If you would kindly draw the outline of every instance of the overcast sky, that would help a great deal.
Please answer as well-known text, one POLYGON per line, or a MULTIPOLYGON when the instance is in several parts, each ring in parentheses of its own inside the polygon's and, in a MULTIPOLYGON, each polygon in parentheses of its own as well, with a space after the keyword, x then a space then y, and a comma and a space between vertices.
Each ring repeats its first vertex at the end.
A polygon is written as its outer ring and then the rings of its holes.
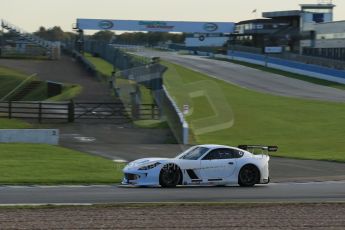
MULTIPOLYGON (((0 0, 0 17, 30 32, 36 31, 41 25, 47 28, 57 25, 62 27, 63 31, 72 31, 72 24, 79 18, 115 19, 150 20, 203 21, 217 21, 234 22, 261 17, 261 12, 268 11, 294 10, 299 9, 299 4, 313 3, 317 3, 319 0, 0 0), (252 13, 254 9, 257 9, 257 13, 252 13)), ((337 5, 335 9, 335 20, 345 20, 345 0, 333 0, 333 3, 337 5)))

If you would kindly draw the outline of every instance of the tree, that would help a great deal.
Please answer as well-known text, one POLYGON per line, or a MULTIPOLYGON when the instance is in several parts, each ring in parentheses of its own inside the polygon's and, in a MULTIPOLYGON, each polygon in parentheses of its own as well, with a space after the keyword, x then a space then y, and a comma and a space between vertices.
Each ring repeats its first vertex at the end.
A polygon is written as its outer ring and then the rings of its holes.
POLYGON ((98 32, 97 32, 93 35, 90 37, 95 40, 109 42, 115 37, 115 33, 111 31, 100 31, 98 32))
POLYGON ((59 26, 55 26, 51 28, 47 29, 45 27, 41 26, 38 31, 37 30, 34 34, 46 40, 53 41, 63 41, 67 39, 72 39, 74 35, 74 34, 69 32, 65 33, 59 26))

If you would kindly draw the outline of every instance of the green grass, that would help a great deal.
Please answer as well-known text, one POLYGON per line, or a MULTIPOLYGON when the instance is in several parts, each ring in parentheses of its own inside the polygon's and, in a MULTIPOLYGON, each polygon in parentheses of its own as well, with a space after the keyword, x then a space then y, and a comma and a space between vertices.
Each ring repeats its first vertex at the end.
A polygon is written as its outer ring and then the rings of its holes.
POLYGON ((98 57, 94 57, 89 53, 85 53, 85 58, 93 64, 94 64, 98 72, 99 72, 103 75, 107 77, 110 77, 112 72, 114 69, 113 65, 103 59, 98 57))
POLYGON ((46 100, 47 96, 47 83, 45 82, 41 82, 41 84, 36 88, 30 92, 21 99, 23 101, 41 101, 46 100))
POLYGON ((32 128, 32 125, 24 121, 19 120, 15 119, 10 119, 0 118, 0 129, 23 129, 32 128))
POLYGON ((66 101, 70 100, 74 98, 82 92, 82 86, 74 84, 64 84, 62 91, 62 93, 58 95, 47 99, 49 101, 66 101))
MULTIPOLYGON (((109 77, 111 76, 111 72, 115 70, 114 69, 113 65, 103 59, 98 57, 94 57, 89 53, 85 53, 85 55, 86 59, 90 61, 91 63, 95 65, 97 71, 104 76, 109 77)), ((142 101, 143 104, 148 104, 153 103, 153 98, 149 89, 142 85, 139 85, 140 91, 141 91, 142 101)), ((134 90, 135 88, 135 82, 129 80, 118 78, 117 80, 117 84, 119 88, 126 88, 126 90, 121 90, 124 92, 130 90, 134 90)), ((146 59, 136 55, 132 54, 130 55, 133 59, 140 60, 146 60, 146 59)), ((130 103, 130 100, 129 95, 123 95, 123 99, 128 103, 130 103)))
POLYGON ((127 55, 129 55, 134 61, 145 64, 149 64, 151 62, 151 58, 146 57, 138 55, 131 53, 129 54, 128 52, 127 55))
POLYGON ((134 125, 137 127, 142 128, 159 129, 165 129, 169 128, 169 127, 166 121, 158 120, 137 120, 139 121, 134 121, 134 125))
POLYGON ((22 82, 27 78, 27 74, 26 76, 24 73, 11 69, 3 67, 0 67, 0 87, 1 85, 0 92, 0 98, 4 97, 5 96, 14 89, 22 82))
POLYGON ((0 184, 87 184, 117 183, 121 181, 123 164, 116 164, 110 160, 55 146, 32 144, 19 144, 0 144, 0 184))
POLYGON ((326 86, 335 88, 345 90, 345 84, 343 84, 326 80, 314 78, 303 75, 280 70, 272 68, 265 67, 260 65, 249 63, 241 61, 225 59, 226 58, 217 58, 215 59, 233 63, 256 69, 267 72, 280 75, 287 77, 305 81, 308 82, 326 86))
POLYGON ((279 151, 272 155, 287 157, 345 162, 345 118, 345 104, 291 98, 271 95, 252 91, 242 88, 174 64, 163 62, 169 68, 164 77, 164 83, 182 110, 183 104, 190 104, 191 111, 187 118, 197 143, 211 143, 232 145, 247 144, 266 144, 279 146, 279 151))
MULTIPOLYGON (((21 72, 11 69, 3 67, 0 67, 0 83, 1 87, 0 92, 0 98, 6 95, 14 89, 26 79, 27 75, 21 72)), ((54 97, 48 99, 54 101, 61 101, 73 99, 75 97, 82 91, 82 87, 78 85, 68 84, 64 84, 62 93, 54 97)), ((42 101, 47 99, 47 82, 42 82, 42 84, 34 90, 26 95, 22 100, 25 101, 42 101)), ((36 78, 31 80, 37 80, 36 78)), ((23 88, 24 86, 20 87, 23 88)))

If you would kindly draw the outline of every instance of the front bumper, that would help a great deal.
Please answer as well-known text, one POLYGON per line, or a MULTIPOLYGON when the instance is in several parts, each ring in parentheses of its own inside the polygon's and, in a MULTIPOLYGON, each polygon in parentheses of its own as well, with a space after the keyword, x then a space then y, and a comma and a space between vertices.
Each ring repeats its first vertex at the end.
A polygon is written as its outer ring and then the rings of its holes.
POLYGON ((261 179, 260 184, 266 184, 270 183, 270 178, 269 177, 266 179, 261 179))
POLYGON ((154 171, 156 170, 124 170, 124 176, 121 184, 123 185, 127 185, 146 186, 155 186, 159 185, 159 172, 158 175, 154 171))

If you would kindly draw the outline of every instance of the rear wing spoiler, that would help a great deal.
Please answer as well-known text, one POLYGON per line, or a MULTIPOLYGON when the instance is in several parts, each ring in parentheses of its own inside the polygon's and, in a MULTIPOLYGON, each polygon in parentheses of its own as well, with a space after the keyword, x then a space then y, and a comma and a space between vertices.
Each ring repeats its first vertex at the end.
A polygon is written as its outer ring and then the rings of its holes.
POLYGON ((276 152, 278 150, 278 146, 271 146, 255 145, 239 145, 238 148, 244 150, 256 150, 256 149, 260 150, 264 150, 270 152, 276 152))

